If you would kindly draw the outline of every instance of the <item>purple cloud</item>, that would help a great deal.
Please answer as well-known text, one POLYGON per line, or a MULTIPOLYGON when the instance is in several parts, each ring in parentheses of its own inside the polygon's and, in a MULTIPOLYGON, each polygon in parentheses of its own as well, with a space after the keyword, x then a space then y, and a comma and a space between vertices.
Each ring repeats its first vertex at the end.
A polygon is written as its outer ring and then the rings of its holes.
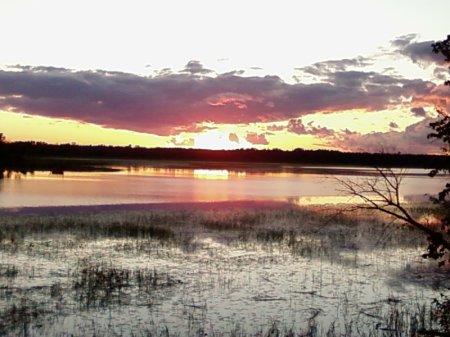
POLYGON ((290 119, 285 129, 289 132, 295 133, 299 135, 313 135, 319 137, 319 138, 330 137, 334 135, 335 131, 332 130, 325 127, 317 126, 313 126, 313 122, 309 122, 307 128, 303 123, 301 119, 290 119))
POLYGON ((306 134, 307 134, 306 128, 305 127, 301 119, 290 119, 286 128, 287 131, 293 133, 301 135, 306 134))
MULTIPOLYGON (((62 68, 46 67, 17 66, 13 69, 0 71, 0 109, 50 117, 64 118, 101 125, 107 127, 125 129, 162 135, 174 135, 184 131, 196 132, 206 128, 200 124, 207 122, 236 124, 241 123, 274 122, 296 119, 304 115, 318 112, 327 113, 349 109, 359 109, 369 111, 384 109, 404 102, 404 97, 412 97, 414 106, 449 105, 448 91, 427 81, 412 80, 370 72, 345 70, 345 65, 329 67, 323 74, 324 82, 309 84, 298 83, 292 84, 286 83, 277 76, 245 77, 232 73, 207 76, 210 72, 197 61, 191 61, 181 73, 166 69, 148 77, 119 72, 98 71, 74 71, 62 68)), ((297 125, 297 132, 301 132, 301 126, 297 125)), ((355 63, 343 60, 344 64, 355 63)))
POLYGON ((392 41, 392 45, 397 48, 397 52, 401 54, 410 58, 414 63, 425 64, 425 65, 432 64, 444 64, 444 58, 440 55, 433 53, 431 45, 436 41, 421 41, 419 42, 415 41, 418 35, 414 34, 410 34, 408 35, 402 36, 392 41))

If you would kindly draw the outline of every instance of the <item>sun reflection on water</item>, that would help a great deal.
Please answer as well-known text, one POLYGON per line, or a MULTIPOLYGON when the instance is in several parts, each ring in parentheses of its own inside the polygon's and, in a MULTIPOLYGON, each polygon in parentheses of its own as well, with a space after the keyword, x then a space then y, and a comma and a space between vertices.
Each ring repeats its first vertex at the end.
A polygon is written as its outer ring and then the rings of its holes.
POLYGON ((194 178, 198 179, 225 180, 229 179, 229 174, 230 174, 228 170, 224 170, 206 169, 195 169, 194 171, 193 169, 193 174, 194 178))

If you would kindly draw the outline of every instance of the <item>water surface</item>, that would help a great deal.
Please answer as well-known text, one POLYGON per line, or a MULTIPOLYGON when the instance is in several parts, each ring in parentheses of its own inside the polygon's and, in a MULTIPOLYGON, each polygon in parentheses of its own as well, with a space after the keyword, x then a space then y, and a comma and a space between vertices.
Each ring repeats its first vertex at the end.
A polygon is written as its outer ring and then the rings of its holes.
MULTIPOLYGON (((340 203, 352 202, 348 197, 337 191, 338 187, 336 177, 343 179, 359 179, 363 176, 375 173, 372 168, 314 167, 281 166, 275 170, 266 170, 243 164, 236 170, 225 169, 197 168, 171 168, 160 166, 141 166, 119 167, 117 172, 66 172, 62 174, 53 174, 49 172, 36 172, 29 174, 13 173, 0 180, 0 207, 58 206, 174 202, 202 202, 252 200, 286 201, 302 205, 311 204, 340 203)), ((440 177, 429 178, 426 170, 408 170, 402 186, 401 194, 403 199, 425 199, 427 193, 434 194, 441 190, 447 180, 440 177)))

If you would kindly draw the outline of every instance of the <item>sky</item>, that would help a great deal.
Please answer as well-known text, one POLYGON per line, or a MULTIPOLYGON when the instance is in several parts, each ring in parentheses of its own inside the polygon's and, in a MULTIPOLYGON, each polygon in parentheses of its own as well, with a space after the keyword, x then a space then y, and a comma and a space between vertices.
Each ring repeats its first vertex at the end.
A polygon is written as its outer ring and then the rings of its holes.
POLYGON ((448 23, 449 0, 347 1, 234 1, 174 1, 120 1, 0 0, 0 29, 2 33, 0 59, 0 130, 10 141, 27 140, 62 143, 128 145, 150 147, 176 147, 222 149, 250 148, 267 149, 333 149, 347 151, 422 153, 439 153, 441 145, 426 138, 430 122, 437 118, 436 108, 447 110, 450 104, 450 88, 442 86, 449 73, 443 58, 432 53, 431 44, 446 37, 450 32, 448 23))

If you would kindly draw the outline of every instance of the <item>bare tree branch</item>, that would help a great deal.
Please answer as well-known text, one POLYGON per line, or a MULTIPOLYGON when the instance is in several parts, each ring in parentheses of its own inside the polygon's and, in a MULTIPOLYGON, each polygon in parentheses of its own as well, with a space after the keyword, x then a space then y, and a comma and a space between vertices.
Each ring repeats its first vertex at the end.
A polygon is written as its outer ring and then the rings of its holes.
POLYGON ((405 223, 419 230, 428 236, 429 243, 428 254, 424 254, 424 257, 441 258, 446 252, 450 252, 450 248, 449 233, 437 230, 431 227, 427 224, 416 220, 404 206, 401 198, 400 189, 405 173, 404 169, 396 171, 390 168, 376 168, 377 176, 354 180, 335 178, 341 188, 337 189, 344 194, 356 199, 358 202, 355 207, 357 209, 374 210, 380 212, 405 223))

